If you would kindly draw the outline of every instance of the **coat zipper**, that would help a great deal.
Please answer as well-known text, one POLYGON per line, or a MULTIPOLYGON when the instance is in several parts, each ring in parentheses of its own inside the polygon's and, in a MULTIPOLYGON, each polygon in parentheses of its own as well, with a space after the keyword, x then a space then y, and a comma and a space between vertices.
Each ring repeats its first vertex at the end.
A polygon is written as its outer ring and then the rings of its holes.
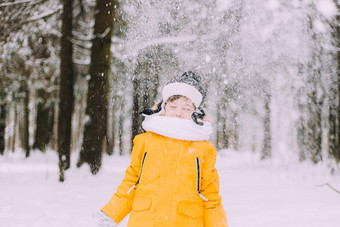
POLYGON ((200 189, 200 178, 201 180, 200 173, 200 162, 198 157, 194 158, 196 159, 196 163, 197 175, 197 190, 199 194, 199 195, 203 200, 208 201, 208 199, 201 194, 200 189))
POLYGON ((147 152, 145 152, 143 156, 141 169, 139 177, 136 183, 128 190, 127 194, 129 194, 132 189, 136 187, 139 183, 141 178, 144 164, 147 154, 147 152))

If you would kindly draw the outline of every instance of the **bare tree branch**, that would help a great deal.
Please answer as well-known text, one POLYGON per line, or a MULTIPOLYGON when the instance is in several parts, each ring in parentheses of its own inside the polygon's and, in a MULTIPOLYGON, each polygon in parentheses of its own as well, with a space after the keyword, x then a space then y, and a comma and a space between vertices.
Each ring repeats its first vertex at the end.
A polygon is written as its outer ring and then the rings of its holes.
POLYGON ((328 186, 329 187, 337 193, 339 193, 340 195, 340 191, 336 189, 328 183, 324 183, 326 184, 316 185, 319 186, 328 186))

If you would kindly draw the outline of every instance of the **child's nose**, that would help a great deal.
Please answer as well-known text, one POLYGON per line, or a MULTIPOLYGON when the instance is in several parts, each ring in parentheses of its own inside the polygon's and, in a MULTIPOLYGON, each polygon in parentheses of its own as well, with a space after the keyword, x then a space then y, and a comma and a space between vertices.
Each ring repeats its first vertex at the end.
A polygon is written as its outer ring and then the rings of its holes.
POLYGON ((177 109, 176 112, 176 116, 182 116, 182 110, 181 109, 177 109))

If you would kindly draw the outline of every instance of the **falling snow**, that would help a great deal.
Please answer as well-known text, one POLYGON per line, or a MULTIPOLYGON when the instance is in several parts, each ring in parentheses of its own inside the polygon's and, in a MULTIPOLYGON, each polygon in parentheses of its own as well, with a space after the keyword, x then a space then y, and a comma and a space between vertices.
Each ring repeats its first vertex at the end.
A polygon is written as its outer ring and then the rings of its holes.
MULTIPOLYGON (((339 227, 340 196, 324 184, 328 183, 339 189, 340 166, 328 152, 330 119, 330 108, 339 103, 335 89, 338 73, 334 35, 335 18, 339 14, 335 1, 329 0, 284 1, 278 0, 266 0, 148 1, 134 0, 122 1, 106 14, 122 16, 114 19, 112 54, 109 79, 109 130, 115 139, 114 156, 103 155, 102 169, 96 176, 92 176, 86 166, 79 169, 75 168, 82 136, 72 135, 73 148, 71 169, 66 174, 66 182, 58 183, 58 156, 54 150, 48 150, 45 154, 34 151, 29 159, 24 158, 21 150, 15 121, 22 120, 22 84, 28 83, 30 98, 30 143, 33 144, 37 101, 34 97, 38 89, 45 88, 49 91, 59 91, 56 86, 60 72, 60 48, 59 44, 61 23, 59 13, 42 20, 37 19, 62 8, 59 1, 44 1, 40 11, 29 18, 35 23, 24 23, 18 32, 10 33, 5 41, 1 41, 0 58, 0 96, 5 90, 5 97, 0 97, 0 105, 3 100, 9 103, 5 134, 6 142, 11 139, 17 143, 0 158, 0 194, 0 220, 0 227, 23 226, 97 226, 97 212, 108 200, 121 180, 130 158, 133 99, 134 91, 141 100, 140 107, 152 106, 155 100, 160 98, 161 88, 168 80, 189 70, 199 73, 208 92, 204 106, 214 125, 214 133, 210 140, 219 149, 217 164, 221 185, 221 194, 230 227, 339 227), (313 166, 310 160, 315 148, 314 132, 319 132, 322 160, 313 166), (259 161, 268 130, 271 136, 271 155, 268 160, 259 161), (40 58, 40 51, 44 40, 49 58, 40 58), (228 150, 222 149, 221 135, 228 135, 228 150), (313 130, 307 127, 318 123, 320 127, 313 130), (139 80, 138 91, 134 90, 134 83, 139 80), (269 114, 269 127, 263 123, 269 114), (3 81, 9 84, 3 88, 3 81), (126 155, 118 156, 119 152, 126 155)), ((92 120, 85 114, 87 85, 92 76, 87 72, 91 62, 90 54, 93 22, 92 18, 76 23, 84 32, 75 31, 73 35, 75 75, 75 108, 72 128, 81 132, 85 124, 92 120)), ((79 1, 88 4, 85 11, 93 9, 94 1, 79 1)), ((0 17, 6 16, 6 11, 0 11, 0 17)), ((126 226, 126 219, 118 226, 126 226)), ((104 72, 95 72, 103 78, 104 72)))

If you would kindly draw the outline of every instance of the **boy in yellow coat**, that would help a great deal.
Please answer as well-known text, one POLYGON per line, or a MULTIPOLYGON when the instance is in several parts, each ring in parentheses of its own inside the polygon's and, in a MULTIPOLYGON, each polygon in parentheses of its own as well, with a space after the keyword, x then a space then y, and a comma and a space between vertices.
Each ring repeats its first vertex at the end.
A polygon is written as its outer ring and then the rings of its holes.
POLYGON ((215 148, 208 140, 212 130, 210 122, 204 121, 205 114, 201 107, 206 94, 200 83, 200 77, 192 72, 186 72, 181 76, 172 80, 163 88, 162 95, 163 101, 157 105, 157 110, 143 110, 145 119, 142 125, 146 132, 136 136, 133 142, 134 146, 131 155, 131 164, 126 170, 124 179, 111 199, 102 209, 101 226, 114 226, 130 213, 128 227, 193 227, 227 227, 226 216, 221 203, 221 198, 219 194, 219 181, 218 174, 215 168, 216 154, 215 148))

